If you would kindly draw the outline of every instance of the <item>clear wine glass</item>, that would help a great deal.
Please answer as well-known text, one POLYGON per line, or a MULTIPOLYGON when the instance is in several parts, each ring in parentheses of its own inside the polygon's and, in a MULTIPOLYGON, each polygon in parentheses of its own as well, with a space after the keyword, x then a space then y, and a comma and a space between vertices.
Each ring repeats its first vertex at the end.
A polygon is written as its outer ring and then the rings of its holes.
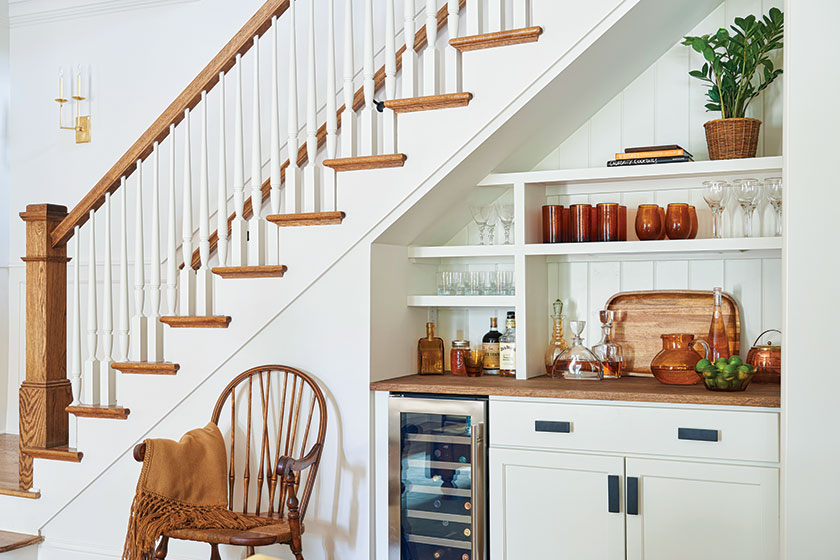
POLYGON ((495 245, 495 230, 496 224, 499 218, 496 206, 497 205, 493 204, 485 207, 488 218, 487 224, 488 236, 488 245, 495 245))
POLYGON ((490 217, 487 206, 473 205, 469 207, 469 209, 472 216, 479 229, 480 245, 485 245, 485 231, 490 217))
POLYGON ((510 234, 514 219, 514 204, 497 204, 497 210, 499 217, 504 229, 505 240, 505 244, 510 244, 512 243, 510 234))
POLYGON ((770 204, 774 210, 776 215, 775 230, 775 236, 782 236, 782 210, 783 190, 781 177, 772 177, 766 179, 764 183, 764 189, 770 204))
POLYGON ((712 233, 713 238, 722 238, 721 227, 721 218, 726 206, 730 189, 730 185, 726 181, 716 180, 710 180, 703 183, 704 190, 703 197, 711 210, 713 219, 712 226, 713 226, 712 233))
POLYGON ((747 178, 745 179, 737 179, 734 183, 734 189, 735 195, 744 213, 744 231, 745 237, 753 237, 752 229, 753 215, 758 205, 760 192, 758 179, 747 178))

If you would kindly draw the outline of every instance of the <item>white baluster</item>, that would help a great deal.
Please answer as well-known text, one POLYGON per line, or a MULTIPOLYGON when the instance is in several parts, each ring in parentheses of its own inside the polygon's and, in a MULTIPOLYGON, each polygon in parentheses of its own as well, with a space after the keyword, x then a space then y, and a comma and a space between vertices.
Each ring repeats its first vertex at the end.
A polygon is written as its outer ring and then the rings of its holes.
MULTIPOLYGON (((326 159, 333 159, 337 157, 338 132, 336 98, 335 26, 334 9, 334 0, 329 0, 328 27, 327 63, 326 126, 326 159)), ((336 172, 330 168, 322 167, 320 171, 323 178, 323 189, 322 211, 333 211, 337 210, 336 195, 336 172)))
POLYGON ((251 168, 251 199, 253 215, 248 222, 248 266, 259 266, 265 264, 265 222, 261 219, 262 201, 262 170, 261 137, 260 87, 259 72, 260 68, 259 59, 259 36, 254 36, 253 43, 254 72, 253 77, 253 96, 251 168))
POLYGON ((184 119, 185 141, 184 158, 184 175, 182 213, 182 253, 183 267, 179 271, 180 311, 181 316, 195 316, 196 275, 192 267, 193 242, 192 204, 191 136, 190 123, 190 110, 186 109, 184 119))
MULTIPOLYGON (((278 19, 275 15, 272 19, 272 61, 271 94, 270 169, 270 214, 275 215, 281 213, 281 168, 282 156, 280 151, 279 94, 279 70, 278 19)), ((266 237, 266 262, 270 265, 279 265, 279 227, 267 226, 266 237)))
POLYGON ((117 331, 117 336, 119 351, 119 362, 126 362, 129 358, 129 335, 130 331, 129 318, 130 314, 129 307, 128 264, 127 233, 127 203, 128 191, 125 177, 121 177, 120 191, 122 195, 120 199, 120 220, 121 224, 120 237, 120 254, 119 313, 117 331))
POLYGON ((204 90, 201 95, 201 129, 200 152, 199 187, 199 244, 200 266, 196 273, 196 316, 207 316, 212 315, 212 275, 209 265, 210 256, 209 179, 208 127, 207 118, 207 94, 204 90))
POLYGON ((341 137, 341 156, 345 158, 357 156, 357 136, 356 115, 353 108, 354 90, 354 77, 355 73, 353 28, 352 15, 352 0, 345 0, 344 56, 343 66, 343 89, 344 107, 341 117, 342 132, 341 137))
POLYGON ((72 405, 79 405, 81 394, 81 379, 82 369, 81 342, 80 279, 80 227, 76 225, 74 229, 73 276, 73 286, 71 310, 71 345, 70 378, 72 397, 72 405))
POLYGON ((85 362, 82 383, 82 401, 86 404, 99 404, 99 386, 100 362, 97 357, 98 336, 97 329, 97 304, 96 299, 97 295, 96 278, 95 225, 95 213, 92 209, 89 214, 89 229, 90 233, 88 259, 88 285, 87 344, 88 356, 85 362))
POLYGON ((301 207, 302 179, 298 162, 299 125, 298 114, 297 79, 296 30, 296 2, 291 2, 288 10, 290 23, 289 37, 289 71, 288 82, 287 151, 289 164, 285 172, 285 212, 289 214, 299 213, 301 207))
POLYGON ((319 169, 316 163, 318 145, 317 136, 318 125, 317 116, 316 70, 315 47, 315 23, 314 0, 310 0, 309 7, 308 59, 306 129, 306 144, 307 160, 304 170, 304 197, 303 212, 318 212, 320 205, 320 194, 321 190, 319 169))
MULTIPOLYGON (((386 0, 385 37, 385 99, 392 100, 396 98, 397 80, 394 12, 394 0, 386 0)), ((386 108, 383 112, 383 153, 397 153, 397 124, 396 115, 393 110, 386 108)))
POLYGON ((503 0, 489 0, 488 7, 489 12, 488 17, 488 32, 498 32, 504 30, 505 5, 503 0))
POLYGON ((466 36, 472 36, 481 34, 481 32, 483 21, 483 5, 485 0, 466 0, 465 14, 466 16, 466 36))
POLYGON ((531 0, 513 0, 513 12, 512 29, 519 29, 531 26, 531 0))
POLYGON ((402 55, 402 98, 414 98, 417 94, 417 77, 418 57, 414 47, 416 30, 415 25, 415 0, 404 0, 404 33, 405 49, 402 55))
POLYGON ((159 319, 161 311, 161 263, 160 240, 160 179, 159 142, 153 142, 153 170, 151 232, 151 243, 150 247, 151 261, 149 294, 150 298, 150 307, 148 315, 148 362, 163 362, 163 326, 159 319))
POLYGON ((226 154, 226 128, 225 124, 226 118, 225 77, 224 72, 219 72, 219 81, 220 102, 219 107, 219 145, 218 168, 217 215, 217 253, 219 266, 226 266, 228 255, 228 221, 227 198, 227 177, 226 154))
POLYGON ((244 217, 244 150, 242 74, 242 64, 241 55, 237 54, 236 58, 235 89, 234 155, 233 188, 234 194, 233 199, 236 216, 231 225, 230 266, 244 266, 247 260, 247 223, 244 217))
POLYGON ((143 184, 142 171, 142 160, 138 160, 136 169, 137 179, 137 185, 135 225, 135 237, 134 294, 135 309, 131 321, 131 332, 135 338, 135 342, 130 349, 130 359, 134 362, 146 362, 148 358, 148 325, 147 318, 144 313, 145 297, 145 267, 144 244, 143 204, 142 191, 143 184))
POLYGON ((361 145, 358 154, 362 156, 373 155, 377 154, 377 113, 374 102, 375 86, 374 78, 375 74, 374 57, 373 0, 365 0, 363 78, 363 87, 365 103, 360 116, 361 122, 361 145))
POLYGON ((116 394, 114 384, 114 372, 111 368, 113 344, 113 309, 112 250, 111 237, 112 221, 111 194, 106 192, 104 205, 105 221, 104 260, 103 271, 103 299, 101 328, 102 340, 102 366, 100 372, 100 404, 111 406, 116 404, 116 394))
POLYGON ((175 124, 170 125, 169 137, 170 141, 169 150, 169 183, 167 253, 167 292, 168 312, 171 317, 177 315, 177 269, 176 254, 177 250, 176 233, 176 171, 175 164, 176 156, 175 133, 175 124))
MULTIPOLYGON (((445 50, 445 83, 446 93, 459 93, 462 89, 462 84, 461 77, 462 73, 461 62, 461 54, 459 50, 447 43, 445 50)), ((447 24, 450 38, 455 38, 459 37, 459 0, 448 0, 448 17, 447 24)))
POLYGON ((439 90, 439 74, 440 58, 436 43, 437 39, 437 14, 436 0, 427 0, 426 5, 425 21, 428 43, 423 53, 423 94, 427 96, 436 95, 439 90))

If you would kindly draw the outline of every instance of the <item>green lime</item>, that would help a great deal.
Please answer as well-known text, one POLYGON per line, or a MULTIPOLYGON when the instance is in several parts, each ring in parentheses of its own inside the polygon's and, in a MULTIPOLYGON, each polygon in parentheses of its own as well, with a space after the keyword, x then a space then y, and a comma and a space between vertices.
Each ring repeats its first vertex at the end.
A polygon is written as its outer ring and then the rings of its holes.
POLYGON ((705 385, 710 388, 714 389, 716 387, 716 383, 714 379, 707 378, 706 380, 705 378, 705 385))
POLYGON ((714 364, 716 368, 721 369, 722 369, 729 365, 729 363, 726 359, 722 358, 717 359, 714 364))
POLYGON ((740 367, 738 372, 737 377, 738 380, 743 381, 749 378, 751 374, 747 371, 742 370, 743 366, 740 367))
POLYGON ((716 371, 712 368, 710 367, 702 372, 705 379, 712 379, 716 377, 716 371))
POLYGON ((707 359, 701 359, 696 365, 695 370, 699 373, 703 372, 708 368, 712 366, 711 362, 707 359))
POLYGON ((729 388, 729 384, 727 380, 721 378, 717 378, 715 382, 718 389, 727 389, 729 388))
POLYGON ((734 355, 729 358, 729 364, 733 364, 739 366, 743 364, 743 362, 739 355, 734 355))

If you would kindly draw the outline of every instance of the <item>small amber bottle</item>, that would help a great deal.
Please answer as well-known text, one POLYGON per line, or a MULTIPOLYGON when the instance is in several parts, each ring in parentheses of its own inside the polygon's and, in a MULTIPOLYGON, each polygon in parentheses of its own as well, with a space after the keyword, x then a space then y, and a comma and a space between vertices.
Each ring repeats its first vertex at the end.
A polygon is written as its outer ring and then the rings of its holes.
POLYGON ((442 339, 435 336, 434 327, 434 323, 428 322, 426 325, 426 337, 422 338, 418 341, 418 374, 425 375, 442 375, 444 372, 444 345, 442 339))

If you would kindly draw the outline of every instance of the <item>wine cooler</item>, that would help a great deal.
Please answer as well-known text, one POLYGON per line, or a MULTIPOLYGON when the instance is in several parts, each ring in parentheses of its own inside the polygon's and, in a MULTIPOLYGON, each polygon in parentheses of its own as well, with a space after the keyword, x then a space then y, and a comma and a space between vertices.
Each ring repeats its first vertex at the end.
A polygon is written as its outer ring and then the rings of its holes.
POLYGON ((486 527, 486 399, 432 398, 393 394, 389 402, 389 560, 486 560, 486 527))

